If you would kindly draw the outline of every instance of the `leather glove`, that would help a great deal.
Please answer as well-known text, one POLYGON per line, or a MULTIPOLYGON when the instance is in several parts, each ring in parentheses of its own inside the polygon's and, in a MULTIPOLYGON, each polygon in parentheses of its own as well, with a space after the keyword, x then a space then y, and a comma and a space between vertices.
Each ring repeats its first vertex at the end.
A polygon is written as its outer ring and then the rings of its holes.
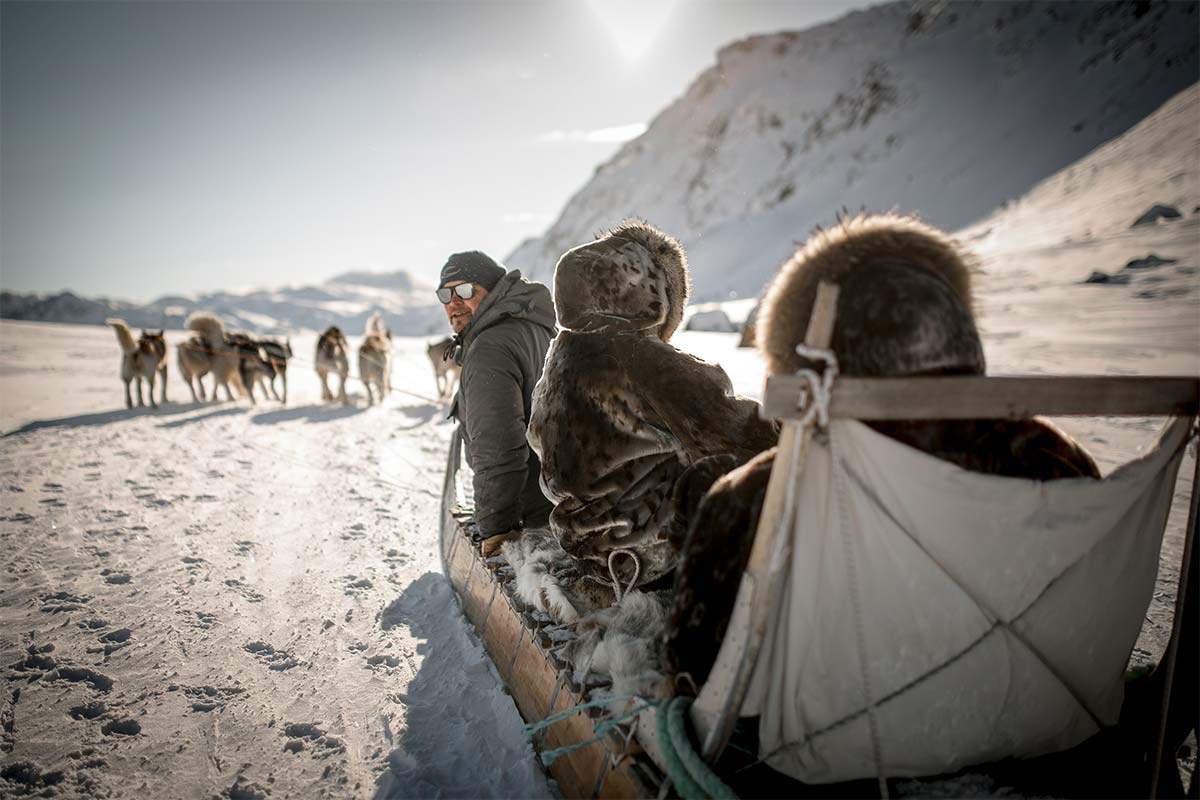
POLYGON ((520 538, 523 532, 523 528, 517 527, 503 533, 493 535, 484 539, 481 545, 481 553, 484 558, 489 557, 499 553, 502 544, 509 541, 514 541, 520 538))

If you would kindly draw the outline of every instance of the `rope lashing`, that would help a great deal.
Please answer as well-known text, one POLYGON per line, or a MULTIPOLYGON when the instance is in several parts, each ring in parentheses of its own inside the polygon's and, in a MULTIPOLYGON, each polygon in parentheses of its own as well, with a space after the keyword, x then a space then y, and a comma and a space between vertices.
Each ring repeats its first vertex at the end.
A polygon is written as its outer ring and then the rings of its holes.
POLYGON ((834 351, 810 347, 799 343, 795 349, 798 355, 811 361, 819 362, 825 366, 821 374, 812 369, 804 368, 797 371, 797 375, 805 380, 806 386, 798 401, 798 408, 804 408, 805 412, 799 423, 802 428, 816 423, 821 429, 829 426, 829 409, 833 384, 839 372, 837 359, 834 351))
POLYGON ((522 728, 526 736, 531 737, 538 732, 552 725, 569 718, 586 709, 596 707, 605 707, 618 702, 633 700, 641 703, 620 714, 602 721, 593 727, 594 736, 589 739, 542 752, 540 755, 543 765, 548 766, 560 757, 574 751, 588 746, 602 740, 621 723, 640 714, 648 708, 657 706, 663 701, 647 701, 634 695, 617 695, 588 701, 573 707, 555 713, 537 722, 527 724, 522 728))
POLYGON ((600 741, 623 722, 653 708, 655 714, 658 738, 670 778, 685 800, 736 800, 737 796, 730 787, 723 782, 696 751, 687 730, 686 713, 693 701, 690 697, 679 696, 654 700, 649 700, 631 695, 618 695, 588 701, 548 716, 543 720, 525 725, 523 731, 529 737, 588 708, 609 706, 618 702, 635 701, 634 707, 594 725, 595 736, 584 741, 545 751, 540 754, 543 764, 548 766, 562 756, 600 741))

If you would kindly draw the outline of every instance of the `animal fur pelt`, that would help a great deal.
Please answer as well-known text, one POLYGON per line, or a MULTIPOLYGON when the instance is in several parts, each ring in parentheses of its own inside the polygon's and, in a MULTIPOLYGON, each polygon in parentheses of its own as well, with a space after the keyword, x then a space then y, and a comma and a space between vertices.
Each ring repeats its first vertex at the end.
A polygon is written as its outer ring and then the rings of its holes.
POLYGON ((384 396, 390 392, 391 335, 384 325, 380 313, 376 312, 369 318, 366 328, 366 335, 358 354, 358 361, 361 379, 366 387, 368 395, 368 405, 374 405, 375 397, 372 391, 373 386, 378 393, 378 398, 381 403, 384 396))
MULTIPOLYGON (((177 348, 178 364, 185 381, 193 393, 193 399, 197 399, 197 392, 192 386, 192 377, 196 378, 197 384, 203 375, 210 373, 215 377, 211 400, 216 401, 218 389, 223 386, 229 401, 234 400, 231 384, 244 392, 239 371, 240 359, 238 354, 228 343, 224 326, 211 312, 193 312, 186 321, 186 327, 198 334, 177 348)), ((202 384, 198 399, 204 399, 202 384)))
POLYGON ((331 401, 335 399, 329 388, 327 379, 330 374, 336 374, 341 378, 337 398, 343 403, 348 403, 346 392, 346 382, 349 371, 349 363, 348 358, 349 348, 347 340, 338 327, 332 326, 322 333, 317 342, 315 360, 315 367, 322 385, 322 400, 331 401))
MULTIPOLYGON (((675 349, 667 341, 679 322, 688 291, 687 260, 676 240, 642 222, 629 222, 565 254, 556 267, 554 288, 557 317, 565 328, 550 346, 542 377, 535 389, 527 439, 541 460, 542 492, 556 504, 549 520, 554 534, 585 574, 608 580, 608 554, 625 549, 637 555, 638 586, 663 576, 674 566, 676 551, 670 540, 683 540, 671 531, 676 524, 672 499, 676 481, 691 463, 710 454, 732 453, 740 464, 777 441, 776 425, 759 419, 757 402, 734 395, 729 378, 721 368, 675 349)), ((622 580, 633 578, 633 559, 621 559, 622 580)))
POLYGON ((142 380, 147 381, 150 406, 157 408, 154 396, 155 376, 161 377, 161 392, 162 402, 166 402, 167 367, 166 360, 166 345, 163 331, 153 332, 143 330, 141 336, 135 341, 126 321, 119 319, 107 319, 106 323, 114 328, 123 355, 120 376, 125 386, 125 402, 127 409, 132 407, 130 384, 136 380, 137 406, 144 406, 142 391, 142 380))
MULTIPOLYGON (((929 374, 984 374, 983 350, 971 310, 970 261, 944 233, 910 218, 887 215, 849 219, 833 230, 817 234, 782 266, 763 300, 757 339, 770 373, 793 372, 804 363, 794 349, 805 337, 818 280, 834 281, 840 288, 832 341, 842 374, 856 376, 895 376, 929 374)), ((686 673, 697 687, 705 681, 724 635, 753 541, 776 452, 773 448, 716 480, 704 496, 689 526, 675 578, 675 601, 665 640, 669 670, 676 678, 686 673)), ((868 422, 877 431, 970 471, 1043 480, 1100 476, 1095 463, 1079 445, 1043 420, 986 420, 868 422)))
POLYGON ((500 551, 516 573, 516 593, 527 605, 549 614, 559 624, 575 622, 579 616, 580 599, 571 597, 565 586, 579 578, 570 558, 547 528, 526 528, 518 539, 504 543, 500 551))
POLYGON ((611 676, 613 693, 619 695, 657 696, 665 681, 661 645, 671 604, 670 591, 648 592, 634 590, 627 593, 618 603, 583 616, 576 625, 577 638, 564 647, 562 654, 577 670, 605 674, 611 676))
POLYGON ((819 231, 782 266, 764 296, 758 320, 758 345, 769 374, 794 372, 805 364, 794 348, 804 340, 819 281, 836 283, 840 289, 832 347, 838 358, 841 374, 863 376, 934 374, 984 374, 985 360, 972 312, 971 279, 972 261, 946 234, 911 217, 880 215, 851 217, 829 231, 819 231))

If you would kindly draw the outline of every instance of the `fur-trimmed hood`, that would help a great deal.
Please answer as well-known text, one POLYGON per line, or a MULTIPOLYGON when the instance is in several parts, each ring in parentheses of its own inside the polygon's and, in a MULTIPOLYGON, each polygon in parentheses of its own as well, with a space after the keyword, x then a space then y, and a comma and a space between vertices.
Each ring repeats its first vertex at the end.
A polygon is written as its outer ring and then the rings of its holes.
POLYGON ((911 217, 889 214, 856 216, 827 231, 818 231, 783 265, 766 292, 759 316, 758 343, 769 373, 794 372, 804 364, 794 347, 804 341, 819 281, 836 282, 840 290, 832 344, 842 374, 862 376, 898 376, 922 374, 982 374, 986 371, 983 350, 972 312, 970 259, 948 235, 911 217))
POLYGON ((597 237, 595 241, 570 249, 559 259, 554 276, 554 301, 560 324, 566 329, 583 332, 652 330, 663 342, 668 341, 681 322, 689 294, 690 281, 685 252, 676 239, 641 221, 627 221, 597 237))

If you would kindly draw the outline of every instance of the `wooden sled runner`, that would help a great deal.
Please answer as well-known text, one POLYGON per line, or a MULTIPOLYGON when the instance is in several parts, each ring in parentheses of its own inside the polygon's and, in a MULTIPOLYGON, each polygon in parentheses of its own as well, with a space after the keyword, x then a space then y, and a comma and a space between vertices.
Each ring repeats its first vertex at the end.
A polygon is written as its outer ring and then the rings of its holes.
MULTIPOLYGON (((506 572, 497 558, 483 560, 466 527, 472 518, 469 487, 461 479, 461 440, 456 431, 451 444, 442 497, 440 548, 443 570, 521 714, 531 724, 586 703, 591 689, 585 675, 579 675, 552 651, 556 629, 548 617, 534 612, 516 598, 507 584, 511 571, 506 572)), ((547 767, 566 797, 595 798, 656 797, 663 779, 661 773, 643 753, 635 739, 633 721, 597 742, 563 754, 547 767)), ((542 753, 593 739, 593 717, 582 710, 536 734, 532 743, 542 753)))
MULTIPOLYGON (((789 501, 810 472, 829 462, 828 452, 807 457, 807 450, 830 451, 829 438, 858 435, 839 420, 1027 418, 1033 416, 1162 416, 1179 418, 1159 442, 1164 454, 1151 454, 1138 462, 1159 458, 1168 509, 1183 446, 1194 440, 1200 385, 1196 378, 995 378, 975 377, 887 379, 842 378, 825 385, 797 376, 772 376, 764 389, 764 414, 785 423, 760 522, 727 634, 710 676, 690 710, 691 722, 699 737, 695 747, 709 763, 716 763, 749 696, 762 706, 770 676, 770 651, 778 657, 779 610, 785 597, 798 508, 789 501), (817 406, 828 419, 813 418, 817 406), (813 446, 814 431, 823 439, 813 446)), ((457 479, 459 456, 455 440, 443 496, 442 551, 445 572, 527 722, 538 722, 555 711, 575 707, 586 700, 586 690, 549 649, 553 632, 506 592, 496 565, 485 563, 463 530, 470 513, 457 479)), ((1157 796, 1176 759, 1163 747, 1171 732, 1196 725, 1198 555, 1196 548, 1200 459, 1192 480, 1172 635, 1155 677, 1161 712, 1144 728, 1148 755, 1141 778, 1144 795, 1157 796)), ((655 710, 641 714, 634 737, 612 736, 559 758, 549 767, 567 797, 653 797, 667 794, 665 767, 655 736, 655 710)), ((841 728, 859 737, 872 774, 881 780, 895 776, 884 759, 888 721, 882 708, 897 696, 867 692, 858 731, 841 728)), ((1039 649, 1038 641, 1020 642, 1023 634, 997 603, 980 602, 999 634, 1011 635, 1033 655, 1027 661, 1059 680, 1057 665, 1039 649)), ((580 712, 568 723, 551 726, 536 747, 554 749, 593 738, 591 720, 580 712)), ((828 344, 837 289, 821 288, 806 343, 818 349, 828 344)), ((1062 679, 1066 697, 1081 694, 1070 680, 1062 679)), ((1087 696, 1075 698, 1088 713, 1096 706, 1087 696)), ((974 487, 994 478, 980 475, 970 479, 974 487)), ((849 663, 846 671, 859 672, 860 663, 849 663)), ((970 597, 978 590, 967 582, 965 591, 970 597)))

